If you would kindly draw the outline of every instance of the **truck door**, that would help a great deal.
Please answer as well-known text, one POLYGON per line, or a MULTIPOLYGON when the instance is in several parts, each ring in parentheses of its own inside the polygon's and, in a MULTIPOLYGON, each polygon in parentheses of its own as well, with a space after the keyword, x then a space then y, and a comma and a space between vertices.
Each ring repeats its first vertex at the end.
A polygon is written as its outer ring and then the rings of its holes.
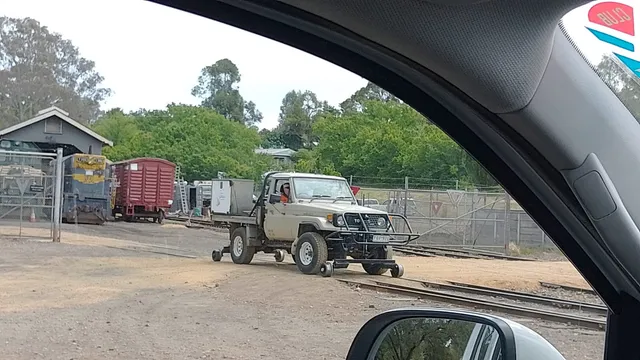
MULTIPOLYGON (((280 195, 280 189, 283 184, 287 183, 291 184, 291 180, 288 178, 273 178, 270 183, 269 191, 266 197, 265 206, 265 213, 264 228, 266 236, 272 240, 284 240, 291 241, 295 240, 294 228, 292 229, 291 220, 293 215, 288 213, 287 211, 291 204, 282 202, 272 204, 268 201, 271 194, 275 194, 280 195)), ((297 226, 295 230, 297 233, 297 226)))

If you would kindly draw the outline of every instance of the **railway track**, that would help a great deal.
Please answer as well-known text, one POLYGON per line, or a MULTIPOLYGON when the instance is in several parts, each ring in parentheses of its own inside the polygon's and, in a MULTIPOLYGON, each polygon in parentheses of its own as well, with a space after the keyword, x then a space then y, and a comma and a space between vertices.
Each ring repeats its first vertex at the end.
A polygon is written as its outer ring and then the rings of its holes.
POLYGON ((559 284, 544 282, 541 281, 540 284, 541 286, 554 289, 561 289, 563 290, 575 292, 588 294, 593 295, 597 295, 595 291, 591 289, 582 288, 559 284))
POLYGON ((441 256, 457 258, 472 259, 494 259, 516 261, 536 261, 535 259, 525 258, 492 253, 483 251, 477 251, 465 249, 451 249, 422 245, 410 244, 412 245, 398 246, 393 248, 398 252, 414 255, 430 257, 433 256, 441 256))
POLYGON ((591 313, 602 316, 607 316, 608 309, 604 306, 600 305, 539 295, 501 289, 462 283, 456 282, 439 283, 419 280, 405 279, 410 281, 419 283, 428 288, 438 289, 461 292, 463 293, 508 299, 520 302, 525 302, 578 311, 591 313))
POLYGON ((495 311, 518 316, 574 325, 591 329, 602 330, 606 327, 606 308, 602 306, 559 299, 548 298, 536 295, 525 294, 490 288, 474 288, 470 286, 426 282, 418 280, 408 280, 414 282, 420 282, 427 286, 438 286, 439 290, 409 286, 383 281, 369 281, 365 282, 345 279, 336 279, 339 281, 351 285, 374 290, 433 300, 463 306, 495 311), (574 313, 555 311, 548 307, 561 307, 574 310, 574 313), (537 304, 537 307, 521 305, 522 303, 537 304), (583 313, 588 311, 589 315, 583 313))

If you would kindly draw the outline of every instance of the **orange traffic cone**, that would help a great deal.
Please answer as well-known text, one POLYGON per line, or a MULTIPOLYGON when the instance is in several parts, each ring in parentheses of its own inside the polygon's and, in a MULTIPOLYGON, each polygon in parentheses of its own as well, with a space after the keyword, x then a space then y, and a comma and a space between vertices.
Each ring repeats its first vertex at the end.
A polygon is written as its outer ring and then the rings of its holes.
POLYGON ((34 209, 32 207, 30 216, 29 221, 30 222, 36 222, 36 218, 34 209))

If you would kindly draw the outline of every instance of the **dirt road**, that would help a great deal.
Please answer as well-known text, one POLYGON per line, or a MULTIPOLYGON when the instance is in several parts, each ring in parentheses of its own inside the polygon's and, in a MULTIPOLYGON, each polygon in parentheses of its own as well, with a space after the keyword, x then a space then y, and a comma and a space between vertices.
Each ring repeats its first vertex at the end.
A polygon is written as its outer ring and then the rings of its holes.
MULTIPOLYGON (((233 265, 227 257, 220 263, 212 263, 208 257, 212 247, 224 244, 224 235, 207 230, 187 230, 181 227, 146 224, 111 224, 107 227, 76 227, 72 233, 65 233, 61 244, 27 240, 0 239, 0 344, 0 359, 83 359, 106 358, 131 359, 344 359, 351 341, 362 324, 371 317, 386 309, 409 306, 445 307, 443 305, 350 288, 332 279, 300 274, 292 263, 277 264, 267 255, 257 255, 252 266, 233 265), (181 258, 146 251, 152 249, 195 256, 198 258, 181 258)), ((542 334, 569 359, 602 359, 604 334, 557 324, 514 318, 542 334)), ((407 266, 406 276, 425 276, 436 273, 436 264, 426 265, 415 259, 403 259, 407 266)), ((441 278, 462 273, 478 264, 449 263, 445 266, 459 269, 435 274, 441 278)), ((338 277, 367 277, 360 274, 346 273, 338 277)))

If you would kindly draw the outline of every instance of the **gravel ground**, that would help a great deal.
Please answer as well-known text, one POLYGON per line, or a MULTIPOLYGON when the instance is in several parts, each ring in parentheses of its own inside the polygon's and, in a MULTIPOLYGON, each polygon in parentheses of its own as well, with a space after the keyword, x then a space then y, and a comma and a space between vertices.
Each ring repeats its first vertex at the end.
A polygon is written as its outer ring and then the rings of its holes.
MULTIPOLYGON (((189 229, 175 225, 111 223, 104 226, 66 225, 62 243, 56 244, 34 240, 0 239, 0 344, 0 359, 76 359, 99 358, 138 359, 300 359, 344 359, 352 338, 366 320, 386 309, 411 306, 442 307, 446 305, 351 288, 332 279, 301 275, 291 263, 276 264, 269 255, 257 255, 252 266, 233 265, 227 255, 221 263, 212 263, 208 257, 213 247, 221 247, 225 242, 226 234, 209 230, 189 229), (199 256, 194 259, 178 258, 141 251, 124 251, 138 243, 140 249, 174 249, 199 256)), ((549 341, 568 359, 602 359, 605 333, 535 320, 506 316, 537 331, 549 341)), ((339 276, 366 281, 366 275, 350 272, 339 276)))

